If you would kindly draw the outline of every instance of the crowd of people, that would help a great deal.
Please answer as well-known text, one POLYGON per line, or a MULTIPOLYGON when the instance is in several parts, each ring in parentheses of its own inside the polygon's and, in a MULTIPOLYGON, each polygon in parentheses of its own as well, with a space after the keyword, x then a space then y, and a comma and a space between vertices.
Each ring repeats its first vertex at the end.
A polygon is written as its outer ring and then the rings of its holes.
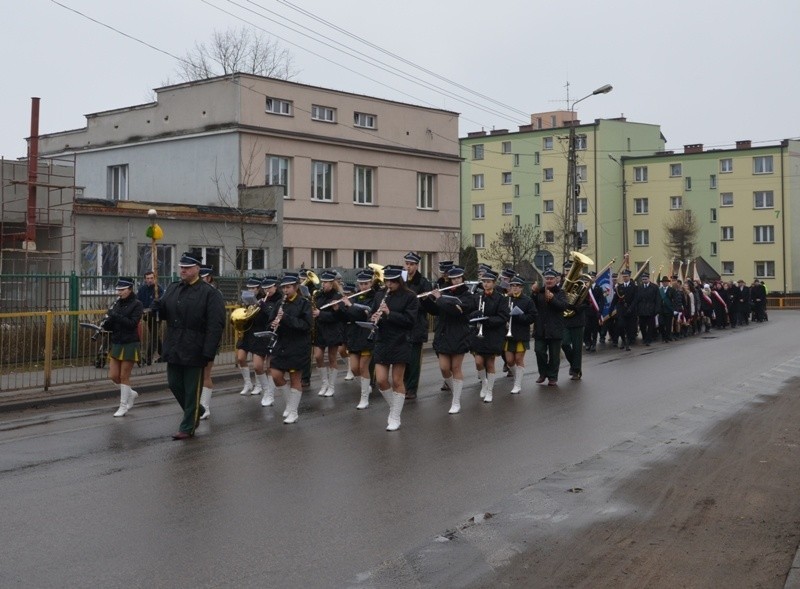
MULTIPOLYGON (((360 393, 356 410, 368 409, 373 385, 388 404, 387 431, 400 429, 403 405, 417 397, 423 346, 428 339, 431 316, 434 322, 432 347, 443 379, 441 390, 451 394, 450 414, 460 413, 464 381, 463 359, 471 353, 480 383, 480 399, 491 404, 500 367, 513 381, 509 394, 519 394, 525 385, 526 355, 533 338, 538 385, 557 387, 562 353, 568 362, 571 381, 583 378, 582 352, 596 352, 598 345, 630 350, 640 335, 643 346, 739 325, 767 320, 765 287, 756 281, 748 288, 743 282, 707 284, 666 275, 652 283, 646 271, 633 278, 626 268, 605 284, 548 269, 543 273, 543 284, 528 284, 512 270, 496 271, 482 263, 477 285, 467 285, 463 268, 449 261, 439 263, 439 278, 434 284, 419 273, 420 255, 408 251, 402 265, 372 266, 359 271, 354 285, 347 287, 337 272, 325 269, 319 276, 309 271, 287 272, 280 276, 250 277, 243 296, 248 306, 232 316, 237 333, 236 361, 243 380, 242 396, 260 396, 262 407, 272 407, 278 398, 284 400, 284 424, 296 424, 302 392, 309 384, 313 362, 320 380, 319 397, 336 395, 339 359, 345 358, 348 368, 344 381, 356 381, 360 393)), ((114 415, 119 418, 129 411, 137 394, 130 386, 131 366, 139 359, 140 319, 154 322, 150 334, 158 334, 159 321, 166 324, 164 341, 146 341, 145 355, 167 363, 167 384, 184 412, 175 440, 191 439, 200 420, 209 418, 213 388, 211 371, 227 318, 221 293, 214 287, 213 270, 188 253, 179 260, 181 279, 164 290, 156 287, 149 272, 137 296, 133 296, 133 279, 121 278, 117 287, 119 298, 108 314, 113 322, 110 377, 120 386, 120 408, 114 415)))

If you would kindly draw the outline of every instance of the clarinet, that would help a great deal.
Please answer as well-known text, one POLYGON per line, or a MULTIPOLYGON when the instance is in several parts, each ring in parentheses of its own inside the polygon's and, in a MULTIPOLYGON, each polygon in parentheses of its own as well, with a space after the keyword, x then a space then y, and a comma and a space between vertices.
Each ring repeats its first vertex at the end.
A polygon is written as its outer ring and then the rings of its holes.
MULTIPOLYGON (((378 322, 382 319, 383 315, 382 311, 380 316, 373 320, 374 325, 367 337, 368 341, 373 341, 377 334, 378 328, 378 322)), ((392 292, 387 292, 382 301, 381 304, 382 305, 386 304, 390 297, 392 292)))

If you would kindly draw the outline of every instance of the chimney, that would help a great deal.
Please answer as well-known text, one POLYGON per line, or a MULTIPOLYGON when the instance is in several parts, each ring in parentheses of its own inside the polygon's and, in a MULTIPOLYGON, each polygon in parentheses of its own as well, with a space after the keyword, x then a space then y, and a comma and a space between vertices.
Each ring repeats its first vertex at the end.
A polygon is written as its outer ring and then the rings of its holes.
POLYGON ((533 127, 532 123, 527 125, 520 125, 519 128, 519 132, 526 132, 533 131, 533 127))
POLYGON ((684 144, 684 154, 703 153, 703 144, 684 144))
POLYGON ((482 137, 487 135, 487 132, 484 130, 480 131, 469 132, 468 134, 468 138, 478 137, 482 137))
POLYGON ((736 148, 737 150, 750 149, 751 147, 751 140, 742 140, 740 141, 736 141, 736 148))
POLYGON ((494 129, 489 133, 492 135, 497 135, 508 134, 508 129, 494 129))

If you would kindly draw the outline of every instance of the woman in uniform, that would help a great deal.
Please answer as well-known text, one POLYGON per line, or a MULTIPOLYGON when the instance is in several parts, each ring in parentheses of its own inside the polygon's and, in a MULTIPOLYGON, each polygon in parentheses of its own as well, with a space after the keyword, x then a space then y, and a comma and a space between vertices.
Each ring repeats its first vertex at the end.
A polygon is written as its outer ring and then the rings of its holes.
MULTIPOLYGON (((201 411, 200 420, 206 420, 210 418, 210 402, 213 391, 213 382, 211 374, 215 362, 211 360, 206 365, 203 370, 203 382, 200 400, 201 411)), ((213 276, 213 268, 210 266, 201 266, 199 275, 202 280, 217 289, 213 276)))
POLYGON ((102 325, 104 329, 111 332, 110 339, 111 348, 109 354, 109 378, 116 384, 120 386, 120 405, 118 410, 114 413, 114 417, 122 417, 131 409, 138 394, 130 385, 130 377, 134 363, 139 360, 140 335, 138 329, 143 313, 143 305, 133 293, 134 282, 132 278, 119 278, 116 288, 118 298, 108 311, 102 325))
POLYGON ((312 315, 314 319, 313 342, 313 350, 315 362, 321 378, 321 387, 317 395, 327 397, 334 396, 334 387, 337 374, 338 348, 344 341, 344 316, 338 305, 320 308, 343 297, 334 272, 326 270, 319 275, 323 287, 312 294, 312 315))
POLYGON ((354 377, 360 377, 360 401, 356 408, 360 410, 368 407, 370 391, 370 374, 369 369, 374 343, 368 337, 370 332, 356 325, 355 321, 369 321, 375 292, 372 288, 373 272, 363 270, 357 274, 357 287, 359 294, 351 299, 343 299, 341 305, 349 321, 347 332, 347 348, 349 352, 349 367, 354 377))
MULTIPOLYGON (((260 313, 269 318, 274 318, 283 297, 278 287, 278 278, 275 276, 265 276, 261 282, 261 287, 265 294, 264 298, 259 301, 260 313)), ((263 348, 265 352, 264 361, 264 374, 260 382, 263 393, 261 403, 263 407, 273 406, 274 400, 275 384, 270 373, 270 364, 271 344, 269 340, 264 339, 265 344, 263 348)))
MULTIPOLYGON (((244 386, 239 395, 260 395, 265 387, 266 376, 264 371, 267 343, 264 339, 255 337, 254 333, 266 331, 269 317, 260 310, 251 318, 250 325, 242 334, 236 344, 236 360, 244 381, 244 386), (250 370, 248 363, 248 354, 252 354, 255 374, 256 384, 251 381, 250 370)), ((250 277, 246 284, 246 288, 255 298, 255 304, 260 306, 259 302, 265 298, 265 293, 261 287, 261 280, 255 277, 250 277)))
POLYGON ((481 278, 482 291, 473 297, 477 299, 477 309, 472 315, 479 328, 473 333, 470 339, 470 348, 475 357, 476 368, 482 384, 480 396, 487 404, 493 401, 492 395, 495 378, 495 358, 503 353, 503 347, 509 314, 508 302, 496 289, 497 274, 491 270, 486 270, 481 278))
POLYGON ((514 384, 510 392, 512 394, 520 394, 525 367, 525 352, 530 349, 531 327, 537 316, 536 308, 532 299, 523 293, 524 282, 521 277, 515 275, 509 279, 509 292, 508 297, 510 337, 505 338, 504 350, 506 363, 514 377, 514 384))

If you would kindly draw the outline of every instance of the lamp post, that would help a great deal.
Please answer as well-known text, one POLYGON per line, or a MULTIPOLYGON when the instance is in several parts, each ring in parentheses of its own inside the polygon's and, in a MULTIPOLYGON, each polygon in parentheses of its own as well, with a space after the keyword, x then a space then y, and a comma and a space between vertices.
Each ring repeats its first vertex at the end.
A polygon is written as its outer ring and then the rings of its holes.
POLYGON ((157 217, 157 213, 156 209, 152 208, 148 210, 148 216, 150 220, 150 229, 149 233, 151 238, 151 268, 154 278, 154 297, 157 301, 159 297, 158 278, 157 255, 157 243, 158 233, 156 221, 157 217))
POLYGON ((566 265, 570 251, 579 249, 578 242, 577 204, 580 190, 577 176, 575 123, 574 110, 576 105, 582 101, 594 95, 609 93, 614 87, 609 84, 605 84, 587 95, 571 103, 570 108, 570 126, 568 144, 568 167, 565 206, 565 215, 562 265, 566 265))

